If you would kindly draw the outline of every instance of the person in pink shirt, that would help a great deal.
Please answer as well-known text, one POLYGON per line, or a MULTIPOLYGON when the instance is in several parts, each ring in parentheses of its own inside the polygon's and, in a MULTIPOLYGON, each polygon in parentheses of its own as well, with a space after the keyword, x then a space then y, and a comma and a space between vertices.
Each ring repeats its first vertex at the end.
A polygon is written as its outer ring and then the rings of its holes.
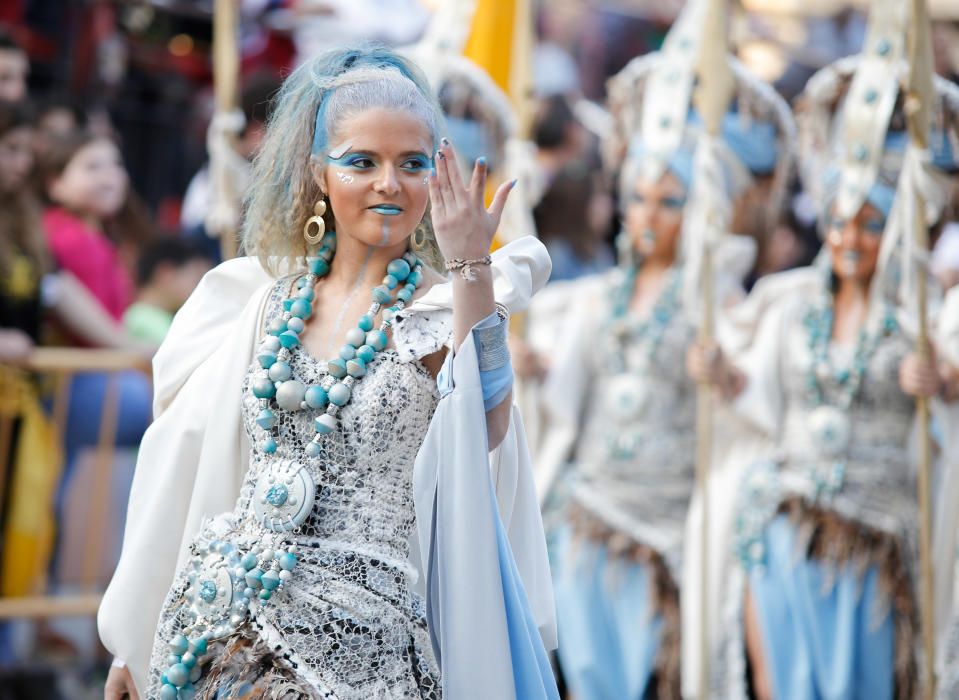
POLYGON ((44 213, 43 220, 49 246, 58 267, 71 273, 87 287, 111 316, 119 320, 134 298, 134 287, 129 270, 124 264, 116 244, 107 235, 108 227, 121 211, 129 195, 128 178, 118 147, 110 138, 83 131, 75 131, 54 141, 45 157, 44 180, 47 195, 52 204, 44 213))

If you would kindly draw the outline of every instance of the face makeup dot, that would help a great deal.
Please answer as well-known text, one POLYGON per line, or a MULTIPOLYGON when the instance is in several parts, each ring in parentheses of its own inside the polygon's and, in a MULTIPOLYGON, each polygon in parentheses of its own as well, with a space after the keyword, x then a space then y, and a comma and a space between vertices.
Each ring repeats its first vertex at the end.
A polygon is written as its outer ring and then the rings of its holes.
POLYGON ((346 184, 351 184, 354 180, 353 176, 343 172, 339 172, 337 175, 340 181, 346 184))

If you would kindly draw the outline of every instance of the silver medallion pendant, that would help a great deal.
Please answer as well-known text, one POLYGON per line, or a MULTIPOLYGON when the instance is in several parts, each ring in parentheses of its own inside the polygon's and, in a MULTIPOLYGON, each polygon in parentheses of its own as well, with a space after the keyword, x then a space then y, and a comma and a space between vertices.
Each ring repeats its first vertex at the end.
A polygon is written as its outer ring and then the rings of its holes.
POLYGON ((851 440, 851 425, 848 415, 842 410, 832 406, 823 405, 813 409, 807 418, 807 425, 814 443, 814 449, 822 457, 833 459, 845 455, 851 440))
POLYGON ((269 465, 257 481, 253 497, 253 507, 257 520, 265 529, 275 532, 291 532, 304 523, 308 517, 314 504, 316 487, 314 479, 305 466, 294 460, 277 460, 269 465))
POLYGON ((607 401, 613 415, 622 422, 631 422, 640 418, 645 411, 649 396, 648 383, 635 373, 628 373, 624 372, 615 376, 611 384, 607 401))
POLYGON ((205 546, 201 545, 192 562, 193 571, 188 575, 189 585, 186 594, 197 629, 208 629, 214 638, 234 629, 245 620, 248 602, 243 595, 245 586, 237 571, 240 562, 239 553, 229 542, 214 541, 205 546))

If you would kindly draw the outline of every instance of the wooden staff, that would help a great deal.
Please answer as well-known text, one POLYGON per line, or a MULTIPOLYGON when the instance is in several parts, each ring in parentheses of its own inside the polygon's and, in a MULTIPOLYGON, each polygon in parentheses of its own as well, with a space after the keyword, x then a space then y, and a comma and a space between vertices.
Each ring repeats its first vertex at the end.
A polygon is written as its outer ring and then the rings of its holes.
MULTIPOLYGON (((928 398, 920 396, 917 400, 917 413, 919 425, 919 459, 917 485, 918 492, 922 638, 926 662, 924 669, 923 696, 928 700, 934 698, 936 686, 935 667, 934 591, 931 552, 931 513, 930 496, 931 446, 929 433, 930 423, 930 407, 928 398)), ((909 69, 904 104, 910 140, 915 148, 925 151, 928 146, 928 137, 933 90, 933 68, 931 46, 930 24, 925 0, 912 0, 910 30, 908 34, 909 69)), ((924 263, 917 266, 917 326, 916 352, 922 361, 928 361, 932 357, 928 334, 927 301, 928 272, 924 263)), ((915 212, 914 231, 916 250, 928 253, 929 247, 928 227, 925 215, 925 203, 919 190, 905 194, 915 196, 915 212)), ((916 264, 912 259, 905 264, 916 264)))
MULTIPOLYGON (((694 95, 694 104, 703 120, 705 130, 711 139, 719 135, 722 121, 734 92, 735 82, 729 63, 727 42, 728 26, 725 0, 706 0, 701 47, 696 71, 698 80, 694 95)), ((697 455, 696 478, 701 500, 700 547, 700 671, 697 696, 704 699, 709 695, 711 641, 709 600, 711 580, 710 573, 709 540, 710 509, 709 502, 708 473, 712 455, 712 413, 713 387, 709 381, 699 383, 697 390, 697 455)), ((703 348, 714 344, 714 311, 715 307, 712 238, 711 231, 724 228, 728 222, 723 220, 720 211, 707 211, 704 223, 708 229, 705 241, 701 274, 702 286, 702 321, 699 331, 699 342, 703 348)))
MULTIPOLYGON (((239 55, 237 41, 237 17, 236 0, 215 0, 213 23, 213 69, 215 102, 217 113, 228 114, 237 108, 238 99, 239 55)), ((211 163, 210 172, 217 181, 213 182, 214 196, 228 196, 238 201, 239 195, 224 166, 219 167, 211 163)), ((236 256, 237 251, 236 230, 223 230, 218 232, 223 260, 227 260, 236 256)))

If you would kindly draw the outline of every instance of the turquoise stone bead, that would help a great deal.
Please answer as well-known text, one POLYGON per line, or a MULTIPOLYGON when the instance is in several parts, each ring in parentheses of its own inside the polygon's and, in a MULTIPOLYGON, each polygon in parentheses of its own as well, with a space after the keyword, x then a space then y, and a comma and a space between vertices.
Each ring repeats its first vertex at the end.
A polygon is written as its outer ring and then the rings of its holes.
POLYGON ((261 446, 261 450, 266 454, 272 454, 276 452, 277 448, 277 444, 272 437, 268 437, 262 441, 261 446))
POLYGON ((306 456, 313 457, 318 457, 321 451, 320 446, 316 443, 311 441, 305 448, 306 456))
POLYGON ((365 332, 358 327, 347 330, 345 341, 355 348, 357 348, 365 343, 365 332))
POLYGON ((287 381, 292 376, 292 370, 288 362, 282 361, 277 361, 269 368, 269 378, 275 382, 280 382, 287 381))
POLYGON ((412 298, 412 293, 409 289, 404 288, 397 293, 397 300, 401 300, 405 303, 409 303, 412 298))
POLYGON ((195 700, 196 695, 196 691, 192 684, 188 684, 178 690, 177 700, 195 700))
POLYGON ((360 358, 355 358, 347 362, 347 371, 350 376, 358 379, 366 375, 366 367, 364 362, 360 358))
POLYGON ((336 383, 329 391, 329 399, 332 404, 343 407, 349 400, 351 395, 351 388, 342 383, 336 383))
POLYGON ((372 291, 372 296, 375 301, 381 304, 389 303, 392 299, 391 291, 386 287, 381 285, 376 287, 372 291))
POLYGON ((262 585, 261 580, 264 573, 258 566, 248 572, 245 576, 245 580, 248 586, 255 590, 260 588, 262 585))
POLYGON ((351 345, 347 344, 342 346, 339 352, 339 357, 344 360, 349 360, 353 359, 356 355, 356 348, 351 345))
POLYGON ((171 666, 166 673, 168 679, 171 684, 179 688, 187 684, 189 679, 189 669, 181 663, 178 663, 171 666))
POLYGON ((276 353, 270 352, 265 352, 258 354, 257 359, 263 369, 268 369, 276 362, 277 358, 276 353))
POLYGON ((269 333, 275 336, 279 336, 281 333, 287 329, 287 325, 285 320, 281 318, 277 318, 270 324, 269 329, 269 333))
POLYGON ((292 553, 286 552, 281 554, 278 560, 281 568, 288 571, 292 571, 295 567, 297 563, 297 557, 292 553))
POLYGON ((288 497, 288 490, 286 486, 282 484, 275 484, 269 488, 265 496, 265 500, 271 505, 275 507, 283 506, 286 502, 288 497))
POLYGON ((176 636, 170 641, 169 646, 171 652, 177 655, 181 655, 188 651, 189 645, 187 638, 181 634, 176 636))
POLYGON ((397 259, 390 262, 387 267, 387 273, 393 276, 399 281, 403 281, 407 279, 411 272, 410 264, 405 260, 401 259, 397 259))
POLYGON ((260 591, 258 597, 264 601, 268 601, 272 596, 272 591, 265 589, 260 591))
POLYGON ((288 330, 279 335, 280 341, 283 346, 288 349, 296 347, 301 342, 297 334, 288 330))
POLYGON ((215 583, 211 580, 205 580, 200 582, 199 587, 199 594, 201 599, 208 603, 212 603, 215 599, 217 594, 217 588, 215 583))
POLYGON ((407 280, 408 284, 413 284, 411 285, 417 286, 421 283, 422 279, 422 272, 418 269, 414 269, 410 274, 407 280))
POLYGON ((336 235, 334 231, 329 231, 325 233, 321 241, 322 245, 329 248, 334 251, 336 250, 336 235))
POLYGON ((181 662, 181 656, 174 654, 169 654, 167 660, 167 662, 171 665, 181 662))
POLYGON ((320 257, 328 263, 332 262, 334 251, 328 246, 321 246, 318 252, 318 256, 320 257))
POLYGON ((310 302, 304 299, 296 299, 292 304, 290 310, 292 316, 303 319, 309 318, 312 312, 312 306, 310 302))
POLYGON ((298 295, 299 298, 311 302, 315 299, 315 290, 311 287, 304 287, 303 289, 299 290, 298 295))
POLYGON ((331 433, 336 429, 338 422, 334 416, 324 413, 317 417, 314 422, 316 432, 320 434, 327 434, 331 433))
POLYGON ((287 329, 294 332, 298 334, 302 333, 305 329, 305 321, 301 318, 294 316, 287 321, 287 329))
POLYGON ((381 330, 376 329, 367 333, 366 342, 376 350, 381 351, 386 347, 387 341, 386 334, 381 330))
POLYGON ((308 406, 313 409, 317 409, 324 408, 328 403, 328 398, 327 393, 321 386, 311 386, 306 390, 304 399, 308 406))
MULTIPOLYGON (((248 571, 256 567, 257 562, 257 558, 252 552, 248 552, 241 560, 241 565, 248 571)), ((205 653, 206 645, 205 640, 199 640, 194 643, 194 653, 200 654, 205 653), (199 651, 197 645, 199 642, 203 642, 203 649, 199 651)))
POLYGON ((391 290, 395 289, 398 286, 399 282, 393 275, 387 274, 383 279, 382 284, 391 290))
POLYGON ((358 326, 363 332, 368 332, 372 330, 374 326, 374 321, 373 317, 368 314, 363 315, 358 322, 358 326))
POLYGON ((207 649, 207 642, 204 638, 200 638, 195 640, 190 643, 191 650, 194 655, 198 657, 206 653, 207 649))
POLYGON ((294 300, 292 299, 285 299, 282 303, 282 304, 284 311, 290 311, 292 307, 294 300))
POLYGON ((261 580, 264 590, 273 591, 280 585, 280 581, 277 571, 270 570, 265 573, 261 580))
POLYGON ((178 693, 177 689, 174 685, 167 683, 161 687, 159 696, 160 700, 178 700, 178 693))
POLYGON ((254 396, 260 399, 269 399, 274 397, 276 389, 274 383, 268 378, 259 377, 253 380, 252 389, 254 396))
POLYGON ((321 257, 311 257, 306 260, 311 273, 321 277, 328 274, 330 267, 328 262, 321 257))
POLYGON ((330 375, 340 379, 347 375, 346 364, 345 359, 337 358, 328 362, 327 368, 330 375))
POLYGON ((372 362, 375 356, 375 350, 372 346, 364 344, 357 349, 357 357, 365 363, 372 362))
POLYGON ((268 430, 276 424, 276 417, 270 409, 264 408, 256 418, 256 424, 265 430, 268 430))
POLYGON ((196 658, 193 653, 188 652, 183 655, 182 660, 183 665, 190 669, 196 664, 196 658))

